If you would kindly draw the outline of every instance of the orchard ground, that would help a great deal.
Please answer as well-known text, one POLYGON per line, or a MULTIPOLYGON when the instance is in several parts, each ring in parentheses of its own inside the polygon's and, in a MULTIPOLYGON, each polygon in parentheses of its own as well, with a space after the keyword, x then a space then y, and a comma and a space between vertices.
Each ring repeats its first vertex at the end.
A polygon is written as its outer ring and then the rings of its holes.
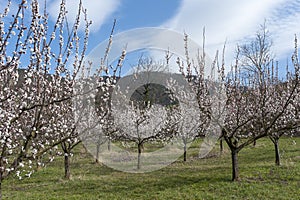
POLYGON ((240 171, 241 181, 237 182, 231 182, 231 160, 230 153, 226 145, 223 154, 219 156, 219 149, 218 144, 206 159, 201 159, 197 158, 199 147, 199 140, 193 143, 188 151, 188 161, 183 163, 182 158, 167 167, 155 172, 138 174, 119 172, 100 164, 96 164, 90 154, 86 153, 81 145, 76 148, 74 155, 71 160, 71 167, 72 179, 68 181, 62 178, 64 174, 63 163, 63 158, 58 158, 46 167, 33 174, 30 179, 19 180, 15 177, 11 177, 3 182, 3 199, 298 199, 300 195, 300 137, 296 138, 282 138, 280 142, 282 161, 282 166, 275 166, 274 149, 271 141, 267 138, 259 139, 255 147, 250 145, 239 153, 240 171))

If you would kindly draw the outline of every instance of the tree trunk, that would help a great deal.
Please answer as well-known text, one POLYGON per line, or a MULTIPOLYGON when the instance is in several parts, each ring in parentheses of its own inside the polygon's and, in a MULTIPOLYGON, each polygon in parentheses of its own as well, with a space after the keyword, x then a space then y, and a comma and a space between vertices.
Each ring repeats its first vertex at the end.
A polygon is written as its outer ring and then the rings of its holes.
POLYGON ((141 169, 141 157, 142 149, 142 145, 140 142, 138 145, 138 159, 137 168, 138 170, 141 169))
POLYGON ((224 139, 220 138, 220 154, 222 154, 224 150, 223 147, 223 140, 224 139))
POLYGON ((231 150, 232 164, 232 181, 239 181, 239 176, 238 161, 238 151, 236 150, 231 150))
POLYGON ((280 164, 280 159, 279 144, 279 140, 280 139, 276 138, 273 143, 274 143, 275 151, 275 163, 278 167, 281 163, 280 164))
POLYGON ((185 140, 184 142, 184 162, 186 162, 187 158, 187 145, 185 140))
POLYGON ((100 143, 98 143, 96 149, 96 161, 94 162, 99 163, 99 157, 100 147, 100 143))
POLYGON ((42 164, 42 160, 41 156, 38 156, 36 160, 36 170, 38 171, 42 169, 42 165, 41 162, 42 164))
POLYGON ((108 151, 112 150, 111 149, 111 140, 109 138, 108 143, 108 151))
POLYGON ((2 174, 0 174, 0 200, 2 200, 2 174))
POLYGON ((38 172, 41 168, 40 163, 40 157, 37 157, 36 160, 36 169, 38 172))
POLYGON ((65 172, 65 178, 69 180, 71 176, 70 169, 70 161, 69 154, 65 154, 64 158, 65 172))
POLYGON ((253 145, 254 148, 256 145, 256 140, 254 140, 253 145))

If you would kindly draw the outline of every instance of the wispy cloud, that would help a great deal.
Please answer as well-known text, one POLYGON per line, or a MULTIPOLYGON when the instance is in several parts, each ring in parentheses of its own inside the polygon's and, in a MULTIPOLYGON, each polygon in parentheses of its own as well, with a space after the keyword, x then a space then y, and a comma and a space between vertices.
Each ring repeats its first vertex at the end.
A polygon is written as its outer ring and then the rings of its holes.
MULTIPOLYGON (((121 2, 121 0, 82 0, 84 8, 86 8, 88 13, 88 17, 93 23, 90 29, 92 32, 96 32, 100 30, 101 27, 106 21, 118 8, 121 2)), ((66 3, 66 7, 68 11, 68 17, 70 22, 74 22, 74 20, 78 10, 79 0, 67 0, 66 3)), ((47 2, 47 4, 48 10, 51 18, 56 19, 59 10, 59 6, 61 2, 61 0, 54 0, 47 2)))
POLYGON ((295 34, 300 34, 300 28, 299 24, 300 20, 300 0, 287 0, 279 6, 271 13, 268 19, 269 28, 274 40, 274 50, 279 58, 285 58, 290 56, 293 50, 294 44, 294 38, 295 34))
POLYGON ((298 25, 300 21, 300 0, 262 0, 253 0, 249 1, 245 0, 225 0, 221 1, 217 0, 183 0, 181 7, 177 15, 163 24, 162 26, 174 29, 181 32, 185 31, 198 43, 202 43, 202 30, 204 26, 206 29, 206 41, 207 51, 212 57, 216 49, 221 49, 225 41, 227 40, 227 56, 228 60, 232 59, 233 57, 236 44, 241 42, 245 39, 255 34, 261 24, 266 20, 268 28, 273 36, 274 42, 274 50, 277 56, 280 58, 287 55, 287 52, 291 52, 293 47, 293 38, 295 33, 300 33, 300 26, 298 25))

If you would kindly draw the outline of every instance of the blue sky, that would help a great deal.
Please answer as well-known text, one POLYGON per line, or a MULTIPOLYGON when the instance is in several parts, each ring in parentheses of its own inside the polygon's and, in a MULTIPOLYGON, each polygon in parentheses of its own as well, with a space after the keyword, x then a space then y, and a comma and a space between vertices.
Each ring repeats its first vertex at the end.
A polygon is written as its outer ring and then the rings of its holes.
MULTIPOLYGON (((206 51, 212 58, 217 50, 221 50, 225 41, 227 41, 226 52, 226 57, 227 67, 231 64, 237 43, 242 43, 247 39, 251 38, 256 32, 261 24, 266 20, 268 28, 272 36, 274 44, 273 51, 279 61, 285 64, 288 57, 289 59, 293 51, 295 34, 300 35, 300 0, 195 0, 82 0, 85 8, 87 8, 89 17, 93 22, 91 29, 89 44, 89 52, 98 45, 98 44, 108 38, 112 24, 114 19, 117 19, 117 25, 115 30, 115 34, 128 30, 136 28, 151 27, 158 27, 165 28, 176 31, 180 33, 186 32, 192 39, 201 45, 202 43, 202 31, 204 26, 206 29, 206 51)), ((57 15, 60 0, 46 0, 50 19, 54 20, 57 15)), ((69 12, 69 21, 73 20, 76 13, 79 0, 67 0, 67 8, 69 12)), ((0 7, 3 4, 5 0, 0 0, 0 7)), ((45 0, 40 0, 42 5, 45 0)))
MULTIPOLYGON (((117 33, 131 29, 135 28, 146 27, 158 27, 162 25, 162 23, 172 18, 177 13, 179 8, 180 8, 181 0, 150 0, 96 0, 83 0, 84 7, 88 9, 88 13, 89 17, 93 22, 91 29, 91 33, 90 37, 91 43, 98 44, 96 43, 105 40, 109 36, 114 19, 118 20, 117 21, 117 25, 115 31, 117 33)), ((48 0, 48 5, 50 12, 53 16, 55 18, 60 0, 48 0)), ((73 16, 76 12, 77 7, 74 7, 79 0, 67 0, 67 5, 73 16), (68 5, 72 3, 72 6, 68 5)))
MULTIPOLYGON (((294 0, 213 0, 113 0, 105 1, 103 0, 83 0, 83 3, 90 13, 90 17, 95 23, 91 31, 90 49, 99 42, 104 40, 109 34, 113 19, 117 19, 116 33, 134 28, 149 27, 163 27, 183 33, 185 31, 194 40, 201 45, 202 41, 202 28, 206 28, 206 52, 213 57, 217 49, 221 50, 226 39, 227 41, 227 47, 226 62, 230 65, 237 43, 241 43, 255 34, 259 27, 266 20, 268 28, 272 36, 274 44, 273 51, 279 61, 285 63, 287 58, 290 58, 293 51, 294 43, 294 34, 300 35, 300 0, 294 0)), ((77 0, 67 0, 76 2, 77 0)))

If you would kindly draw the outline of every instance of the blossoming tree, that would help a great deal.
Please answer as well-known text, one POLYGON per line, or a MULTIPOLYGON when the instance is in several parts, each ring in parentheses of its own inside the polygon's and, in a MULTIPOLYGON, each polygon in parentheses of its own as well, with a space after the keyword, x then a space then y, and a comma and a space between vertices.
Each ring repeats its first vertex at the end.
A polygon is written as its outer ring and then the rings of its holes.
POLYGON ((85 35, 80 40, 79 29, 79 25, 81 17, 86 15, 86 11, 82 7, 81 1, 78 7, 78 13, 73 26, 66 26, 67 23, 66 18, 67 13, 64 0, 61 1, 60 8, 56 21, 53 25, 49 25, 48 15, 46 9, 40 9, 38 1, 34 0, 28 4, 26 0, 22 0, 18 5, 16 12, 9 19, 11 2, 12 1, 8 1, 8 5, 0 16, 0 122, 0 186, 2 181, 10 175, 14 173, 20 178, 24 176, 29 177, 34 170, 33 164, 36 162, 41 166, 45 160, 53 160, 56 153, 55 146, 70 140, 73 132, 68 130, 74 128, 69 121, 64 121, 65 114, 69 112, 69 107, 66 102, 72 97, 72 89, 76 74, 82 65, 83 59, 87 45, 88 27, 90 23, 86 24, 85 35), (70 59, 73 54, 75 59, 70 59))

